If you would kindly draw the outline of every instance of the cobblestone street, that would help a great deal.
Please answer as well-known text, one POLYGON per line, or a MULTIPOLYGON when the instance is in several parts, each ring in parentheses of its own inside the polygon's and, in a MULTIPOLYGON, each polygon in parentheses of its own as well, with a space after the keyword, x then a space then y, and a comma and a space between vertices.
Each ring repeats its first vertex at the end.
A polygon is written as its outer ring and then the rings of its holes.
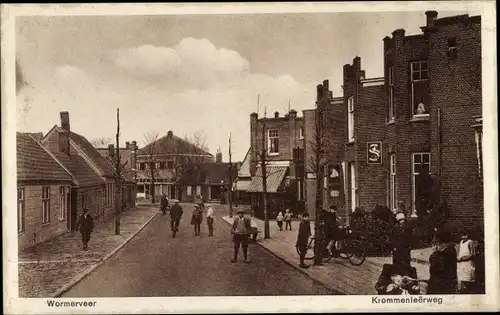
POLYGON ((137 231, 157 213, 157 208, 149 206, 141 206, 137 208, 128 210, 121 215, 121 235, 114 235, 114 219, 96 225, 88 251, 82 251, 81 238, 79 232, 70 232, 51 241, 40 244, 36 247, 30 248, 19 253, 19 297, 49 297, 79 274, 96 264, 104 258, 111 252, 122 244, 137 231))

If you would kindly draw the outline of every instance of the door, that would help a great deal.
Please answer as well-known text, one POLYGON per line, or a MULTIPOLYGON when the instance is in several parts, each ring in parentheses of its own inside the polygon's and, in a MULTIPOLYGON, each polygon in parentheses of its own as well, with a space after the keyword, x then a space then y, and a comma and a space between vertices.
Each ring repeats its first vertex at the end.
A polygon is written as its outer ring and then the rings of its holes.
POLYGON ((356 178, 356 174, 355 163, 353 162, 354 163, 350 163, 350 173, 351 181, 350 185, 351 191, 351 210, 354 212, 356 208, 357 204, 357 195, 356 178))
POLYGON ((72 217, 71 208, 72 210, 71 197, 71 190, 68 186, 67 188, 66 186, 65 191, 66 215, 67 221, 66 219, 67 225, 67 229, 70 230, 72 229, 71 223, 72 217))

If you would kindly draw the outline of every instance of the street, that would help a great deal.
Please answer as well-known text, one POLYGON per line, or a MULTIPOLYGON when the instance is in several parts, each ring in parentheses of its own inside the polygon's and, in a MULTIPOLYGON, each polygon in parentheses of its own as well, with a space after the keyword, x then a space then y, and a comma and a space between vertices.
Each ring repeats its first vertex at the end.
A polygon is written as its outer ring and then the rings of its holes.
POLYGON ((169 224, 170 220, 169 215, 165 216, 160 215, 154 220, 121 250, 70 290, 62 297, 141 297, 164 296, 247 296, 258 295, 262 296, 279 295, 331 295, 335 293, 314 282, 311 278, 285 263, 257 244, 251 244, 249 250, 250 264, 244 264, 241 249, 238 263, 230 264, 233 248, 230 236, 230 226, 222 220, 222 216, 227 214, 216 210, 214 237, 209 237, 205 217, 201 229, 201 236, 195 236, 190 221, 193 205, 186 205, 176 239, 172 238, 169 224))

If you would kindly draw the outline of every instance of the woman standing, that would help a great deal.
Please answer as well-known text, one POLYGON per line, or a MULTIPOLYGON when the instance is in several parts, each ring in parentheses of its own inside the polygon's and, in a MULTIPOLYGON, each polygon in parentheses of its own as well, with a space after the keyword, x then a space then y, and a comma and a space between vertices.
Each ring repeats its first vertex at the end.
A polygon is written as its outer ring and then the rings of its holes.
POLYGON ((449 232, 440 229, 435 232, 434 244, 433 247, 434 251, 429 258, 430 268, 429 266, 430 275, 427 294, 453 294, 456 292, 457 282, 457 252, 453 243, 449 232))
POLYGON ((191 220, 191 224, 194 225, 195 236, 199 236, 200 234, 202 218, 203 218, 202 210, 200 205, 195 205, 195 209, 193 212, 192 218, 191 220))

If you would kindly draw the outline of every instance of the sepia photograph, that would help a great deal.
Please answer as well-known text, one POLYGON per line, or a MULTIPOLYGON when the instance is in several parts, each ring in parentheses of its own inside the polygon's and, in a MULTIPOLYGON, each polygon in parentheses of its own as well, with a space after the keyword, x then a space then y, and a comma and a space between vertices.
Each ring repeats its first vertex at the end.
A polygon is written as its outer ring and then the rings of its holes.
POLYGON ((491 298, 498 295, 498 203, 495 8, 494 2, 383 2, 373 3, 205 4, 103 5, 2 5, 2 52, 2 130, 3 196, 10 196, 3 206, 4 274, 4 312, 52 314, 192 312, 328 312, 366 310, 499 310, 499 304, 491 298))

